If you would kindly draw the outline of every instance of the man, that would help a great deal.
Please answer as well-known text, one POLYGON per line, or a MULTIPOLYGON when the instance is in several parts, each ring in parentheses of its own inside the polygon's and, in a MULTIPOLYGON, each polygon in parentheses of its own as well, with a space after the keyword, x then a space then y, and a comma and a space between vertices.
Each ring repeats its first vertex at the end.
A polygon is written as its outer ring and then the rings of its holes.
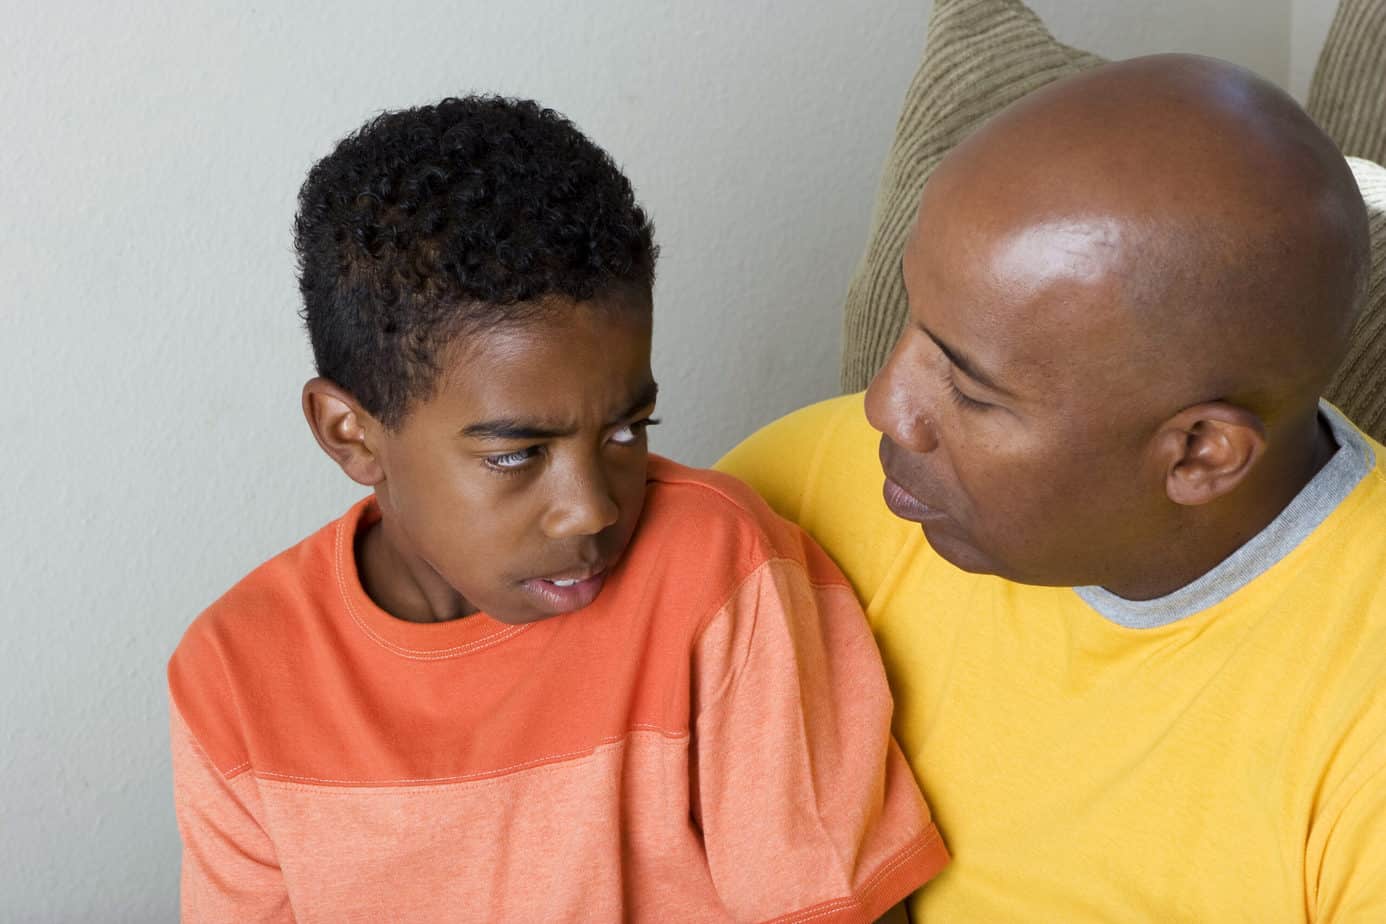
POLYGON ((755 435, 722 462, 815 536, 846 571, 868 610, 897 697, 896 731, 954 853, 954 864, 912 899, 916 921, 1386 921, 1386 474, 1382 450, 1319 398, 1346 347, 1367 275, 1365 207, 1341 155, 1288 96, 1250 74, 1212 59, 1160 55, 1111 65, 1044 88, 997 116, 952 152, 928 181, 902 262, 910 323, 868 392, 803 409, 755 435))

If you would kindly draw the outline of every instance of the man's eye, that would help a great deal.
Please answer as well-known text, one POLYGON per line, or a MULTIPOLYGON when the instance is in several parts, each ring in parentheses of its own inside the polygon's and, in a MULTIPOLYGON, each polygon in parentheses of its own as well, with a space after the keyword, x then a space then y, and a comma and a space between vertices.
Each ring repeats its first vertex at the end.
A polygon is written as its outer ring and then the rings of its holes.
POLYGON ((645 419, 628 424, 615 430, 610 437, 611 441, 621 445, 632 445, 638 441, 649 427, 657 425, 659 421, 652 418, 645 419))
POLYGON ((537 447, 527 447, 527 448, 506 453, 483 457, 485 464, 495 469, 503 471, 513 471, 523 466, 537 454, 537 447))
POLYGON ((950 375, 948 383, 949 394, 955 404, 965 409, 980 410, 992 407, 989 403, 980 401, 967 395, 960 390, 952 380, 950 375))

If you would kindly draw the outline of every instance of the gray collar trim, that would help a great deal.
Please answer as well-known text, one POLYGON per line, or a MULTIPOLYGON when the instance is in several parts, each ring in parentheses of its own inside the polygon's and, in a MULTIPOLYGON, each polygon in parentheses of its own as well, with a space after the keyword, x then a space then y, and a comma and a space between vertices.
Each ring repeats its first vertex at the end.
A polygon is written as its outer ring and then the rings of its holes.
POLYGON ((1080 597, 1107 620, 1130 629, 1149 629, 1171 624, 1222 602, 1284 558, 1324 521, 1375 466, 1374 450, 1354 427, 1334 408, 1321 400, 1319 409, 1339 448, 1329 461, 1269 525, 1218 565, 1193 582, 1165 596, 1147 601, 1130 601, 1095 585, 1073 588, 1080 597))

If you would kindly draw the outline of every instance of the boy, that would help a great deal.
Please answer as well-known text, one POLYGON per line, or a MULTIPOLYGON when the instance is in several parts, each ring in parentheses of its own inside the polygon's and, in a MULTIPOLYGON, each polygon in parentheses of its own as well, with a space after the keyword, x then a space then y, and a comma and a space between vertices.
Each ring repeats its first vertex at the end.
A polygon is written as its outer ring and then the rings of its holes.
POLYGON ((310 171, 295 228, 305 312, 319 374, 303 388, 303 411, 318 443, 349 477, 374 491, 340 519, 257 569, 194 621, 169 664, 176 801, 184 845, 183 916, 194 921, 872 920, 938 871, 947 855, 889 730, 890 700, 879 659, 850 587, 820 550, 735 481, 646 456, 656 390, 649 363, 654 247, 651 226, 615 164, 564 119, 529 102, 473 97, 379 116, 310 171))

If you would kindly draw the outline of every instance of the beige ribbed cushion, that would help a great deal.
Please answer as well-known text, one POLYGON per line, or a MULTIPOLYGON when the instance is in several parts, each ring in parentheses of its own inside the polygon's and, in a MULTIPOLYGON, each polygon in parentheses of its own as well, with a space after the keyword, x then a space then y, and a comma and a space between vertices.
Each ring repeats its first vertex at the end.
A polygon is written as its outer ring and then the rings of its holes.
POLYGON ((863 389, 886 358, 908 314, 898 262, 926 179, 945 154, 983 120, 1034 89, 1054 80, 1102 63, 1099 57, 1060 44, 1021 0, 935 0, 922 62, 908 90, 877 195, 868 246, 850 284, 845 305, 841 383, 845 392, 863 389))
POLYGON ((1332 23, 1312 81, 1306 109, 1337 143, 1345 155, 1361 157, 1381 163, 1386 162, 1386 0, 1342 0, 1332 23))
POLYGON ((1367 204, 1371 239, 1371 273, 1365 305, 1354 332, 1352 346, 1326 396, 1360 427, 1379 441, 1386 442, 1386 167, 1374 162, 1350 157, 1349 162, 1367 204))

